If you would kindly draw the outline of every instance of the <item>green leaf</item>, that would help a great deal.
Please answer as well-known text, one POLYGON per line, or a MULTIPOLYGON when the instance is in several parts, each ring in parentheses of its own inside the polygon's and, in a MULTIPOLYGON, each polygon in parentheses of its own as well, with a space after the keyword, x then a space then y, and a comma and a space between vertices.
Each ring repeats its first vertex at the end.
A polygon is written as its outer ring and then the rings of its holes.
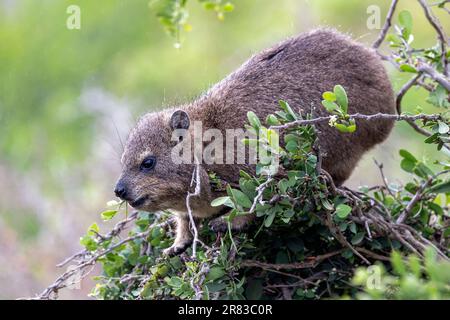
POLYGON ((324 100, 332 102, 336 101, 336 96, 333 92, 327 91, 325 92, 324 92, 322 96, 324 100))
POLYGON ((238 205, 239 205, 245 208, 250 208, 252 205, 252 203, 246 194, 245 194, 241 191, 237 189, 231 189, 233 197, 238 205))
POLYGON ((266 218, 264 222, 265 227, 269 228, 272 224, 275 217, 275 212, 271 212, 266 218))
POLYGON ((426 179, 434 174, 432 170, 423 163, 422 162, 418 162, 415 167, 414 170, 414 174, 415 174, 420 177, 426 179))
POLYGON ((393 251, 391 257, 391 263, 395 272, 399 275, 404 275, 406 272, 406 267, 403 261, 402 257, 399 252, 395 251, 393 251))
POLYGON ((101 218, 105 221, 111 220, 117 213, 119 211, 115 210, 108 210, 101 213, 101 218))
POLYGON ((224 205, 229 207, 233 207, 233 204, 229 196, 222 196, 224 197, 219 197, 215 199, 211 202, 211 206, 214 207, 216 207, 224 205))
POLYGON ((438 140, 439 142, 439 133, 437 132, 433 134, 424 140, 424 142, 428 144, 437 142, 438 140))
POLYGON ((355 124, 349 126, 339 123, 337 123, 334 125, 336 129, 343 133, 351 133, 355 131, 356 129, 356 125, 353 125, 355 124))
POLYGON ((438 131, 440 134, 445 134, 449 132, 450 128, 448 124, 444 122, 440 121, 438 123, 439 126, 438 131))
POLYGON ((280 122, 276 116, 272 114, 269 114, 266 119, 266 122, 269 126, 278 125, 280 124, 280 122))
POLYGON ((427 102, 428 102, 438 107, 444 108, 448 108, 450 107, 450 103, 448 100, 448 93, 446 89, 441 85, 439 84, 434 91, 430 93, 429 97, 427 98, 427 102))
POLYGON ((286 192, 289 186, 288 181, 287 179, 284 179, 280 180, 278 184, 278 188, 280 189, 280 193, 282 194, 286 194, 286 192))
POLYGON ((395 34, 389 34, 386 36, 387 42, 388 40, 391 44, 391 46, 396 46, 401 44, 402 42, 401 38, 395 34))
POLYGON ((255 193, 256 186, 254 182, 250 180, 244 180, 242 177, 239 182, 240 190, 246 194, 249 198, 250 199, 254 198, 256 195, 256 191, 255 193))
POLYGON ((93 223, 88 229, 87 235, 92 236, 96 234, 97 233, 99 233, 99 225, 98 227, 97 223, 93 223))
POLYGON ((285 145, 285 149, 288 151, 292 153, 294 153, 298 150, 298 146, 296 142, 297 141, 290 140, 292 141, 290 141, 285 145))
POLYGON ((282 100, 279 100, 279 104, 283 110, 292 116, 295 121, 297 118, 297 116, 287 102, 282 100))
POLYGON ((356 131, 356 124, 352 124, 352 125, 347 126, 347 132, 352 133, 356 131))
POLYGON ((223 10, 226 12, 230 12, 234 10, 234 5, 232 3, 228 2, 227 3, 223 5, 223 10))
POLYGON ((347 114, 348 108, 348 100, 346 92, 344 88, 340 85, 336 85, 334 88, 334 93, 336 97, 336 99, 344 114, 347 114))
POLYGON ((96 250, 98 246, 96 242, 90 236, 86 235, 80 238, 80 244, 84 246, 88 251, 94 251, 96 250))
POLYGON ((206 284, 207 288, 208 288, 209 292, 213 293, 215 292, 219 292, 225 289, 226 288, 226 284, 224 283, 220 283, 215 282, 206 284))
POLYGON ((343 232, 347 229, 348 225, 348 223, 344 222, 343 222, 339 224, 339 228, 341 232, 343 232))
POLYGON ((344 258, 349 259, 352 257, 353 257, 353 253, 352 250, 348 249, 344 250, 341 254, 344 258))
POLYGON ((411 153, 404 149, 401 149, 399 152, 400 156, 402 156, 404 158, 413 162, 417 162, 417 160, 411 153))
POLYGON ((403 159, 400 164, 401 168, 405 171, 409 173, 413 173, 416 165, 416 163, 411 161, 407 159, 403 159))
POLYGON ((214 281, 224 276, 225 275, 225 271, 220 267, 212 267, 209 271, 209 272, 206 276, 205 280, 208 281, 214 281))
POLYGON ((411 271, 416 277, 420 277, 421 273, 421 268, 420 259, 415 255, 413 254, 409 256, 409 264, 411 271))
POLYGON ((349 215, 352 210, 353 209, 349 206, 345 204, 339 204, 336 208, 336 215, 341 219, 345 219, 349 215))
POLYGON ((261 126, 260 120, 259 119, 256 114, 252 111, 248 111, 247 113, 247 117, 249 122, 252 127, 258 130, 261 126))
POLYGON ((246 298, 250 300, 256 300, 260 299, 263 293, 263 288, 262 281, 260 280, 251 280, 248 285, 245 291, 246 298))
POLYGON ((414 67, 408 64, 401 64, 403 65, 399 65, 401 66, 399 67, 401 71, 412 73, 417 73, 417 69, 414 67))
POLYGON ((334 102, 333 102, 326 100, 322 100, 322 104, 329 113, 331 113, 339 109, 339 106, 334 102))
POLYGON ((406 10, 404 10, 400 12, 399 17, 399 23, 400 25, 403 29, 403 36, 405 40, 408 40, 409 36, 410 35, 412 31, 413 21, 412 16, 410 12, 406 10))
POLYGON ((353 245, 357 245, 361 243, 364 238, 365 234, 365 232, 359 232, 357 233, 352 237, 351 242, 353 245))
POLYGON ((435 193, 450 193, 450 180, 448 180, 434 186, 429 189, 430 192, 435 193))

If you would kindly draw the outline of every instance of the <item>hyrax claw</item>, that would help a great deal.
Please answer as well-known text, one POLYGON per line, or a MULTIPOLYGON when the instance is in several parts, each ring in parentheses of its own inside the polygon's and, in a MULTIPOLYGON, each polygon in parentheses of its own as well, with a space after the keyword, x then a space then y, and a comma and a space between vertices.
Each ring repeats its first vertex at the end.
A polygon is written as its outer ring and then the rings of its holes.
POLYGON ((164 250, 163 249, 163 254, 169 257, 176 256, 181 254, 186 251, 190 244, 190 242, 186 242, 185 244, 181 245, 175 245, 175 244, 168 248, 164 250))

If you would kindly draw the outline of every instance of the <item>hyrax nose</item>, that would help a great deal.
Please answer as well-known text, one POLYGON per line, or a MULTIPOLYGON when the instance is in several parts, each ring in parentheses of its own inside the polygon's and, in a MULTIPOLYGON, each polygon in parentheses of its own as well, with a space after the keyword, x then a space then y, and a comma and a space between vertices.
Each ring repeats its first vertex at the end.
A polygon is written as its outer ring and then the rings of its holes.
POLYGON ((114 191, 115 195, 123 200, 126 200, 127 196, 127 191, 125 186, 124 183, 120 182, 118 182, 116 186, 114 191))

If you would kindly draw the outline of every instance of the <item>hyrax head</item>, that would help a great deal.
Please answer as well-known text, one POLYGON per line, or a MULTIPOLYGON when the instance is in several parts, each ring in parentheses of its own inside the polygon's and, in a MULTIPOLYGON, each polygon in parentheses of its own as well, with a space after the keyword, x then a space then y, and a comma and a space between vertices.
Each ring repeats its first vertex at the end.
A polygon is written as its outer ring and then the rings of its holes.
POLYGON ((172 148, 177 145, 189 128, 190 122, 187 113, 181 110, 167 111, 147 114, 141 118, 129 135, 122 158, 122 173, 114 192, 120 198, 126 201, 133 207, 140 210, 151 211, 170 209, 183 210, 186 193, 190 184, 191 174, 189 164, 180 164, 172 155, 172 148))

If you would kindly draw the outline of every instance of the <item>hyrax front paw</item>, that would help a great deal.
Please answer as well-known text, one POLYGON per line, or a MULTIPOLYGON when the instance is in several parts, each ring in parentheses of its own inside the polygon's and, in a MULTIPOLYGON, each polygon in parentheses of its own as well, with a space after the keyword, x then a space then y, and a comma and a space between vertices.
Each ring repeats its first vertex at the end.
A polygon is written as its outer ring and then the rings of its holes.
POLYGON ((209 227, 213 232, 218 233, 224 233, 228 230, 228 226, 227 221, 226 222, 222 217, 211 220, 208 224, 209 227))
POLYGON ((186 250, 189 246, 192 243, 190 242, 184 242, 186 243, 178 244, 174 244, 170 247, 164 250, 163 249, 163 254, 170 257, 174 256, 179 255, 186 251, 186 250))
MULTIPOLYGON (((256 217, 252 214, 244 214, 246 215, 235 216, 231 222, 230 228, 232 232, 236 232, 245 231, 249 229, 253 222, 256 217)), ((214 219, 209 222, 209 226, 214 232, 219 233, 223 233, 228 231, 228 223, 226 217, 221 217, 214 219)))

